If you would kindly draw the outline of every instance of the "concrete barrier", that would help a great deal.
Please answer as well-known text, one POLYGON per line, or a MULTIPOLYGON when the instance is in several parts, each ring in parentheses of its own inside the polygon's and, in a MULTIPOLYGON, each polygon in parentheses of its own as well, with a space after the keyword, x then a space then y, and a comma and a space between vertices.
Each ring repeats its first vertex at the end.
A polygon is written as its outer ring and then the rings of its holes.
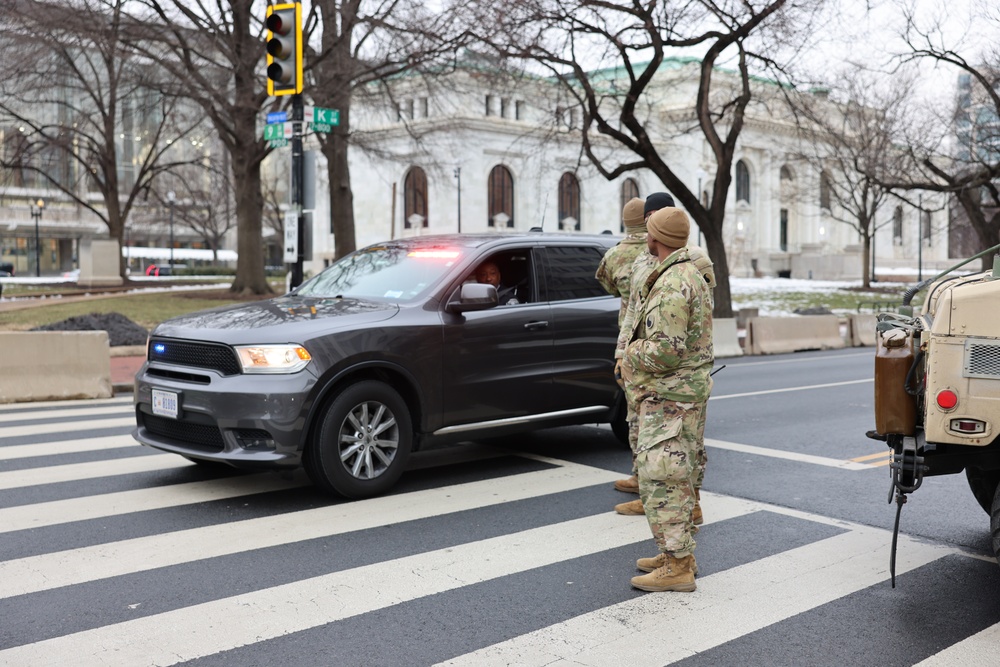
POLYGON ((873 314, 852 314, 848 316, 848 342, 852 347, 875 346, 876 342, 876 334, 877 316, 873 314))
POLYGON ((746 353, 754 355, 786 353, 807 350, 844 348, 846 344, 840 330, 839 318, 834 315, 814 315, 812 316, 778 317, 760 317, 748 320, 745 348, 746 353))
POLYGON ((737 322, 735 318, 713 318, 713 340, 714 354, 715 358, 736 357, 743 355, 743 350, 739 342, 737 331, 737 322))
POLYGON ((0 403, 90 398, 107 398, 112 396, 108 335, 106 331, 57 332, 0 332, 0 403))

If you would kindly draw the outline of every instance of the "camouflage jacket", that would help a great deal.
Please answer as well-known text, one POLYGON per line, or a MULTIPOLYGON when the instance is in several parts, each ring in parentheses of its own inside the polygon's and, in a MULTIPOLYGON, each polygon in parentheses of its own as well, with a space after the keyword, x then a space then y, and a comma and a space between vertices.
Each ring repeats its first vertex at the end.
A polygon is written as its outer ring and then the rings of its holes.
POLYGON ((618 321, 619 327, 621 329, 630 297, 630 279, 634 260, 640 255, 648 255, 644 232, 638 234, 630 233, 618 244, 606 252, 596 272, 596 278, 608 293, 621 298, 621 303, 618 321))
POLYGON ((714 359, 712 332, 712 300, 710 287, 692 260, 687 248, 682 248, 654 267, 635 293, 637 301, 622 361, 622 373, 626 389, 637 403, 648 398, 701 403, 709 398, 713 381, 709 376, 714 359))
MULTIPOLYGON (((623 357, 625 349, 629 341, 635 316, 635 311, 640 301, 635 297, 639 290, 631 291, 630 299, 625 309, 625 316, 619 320, 619 335, 614 358, 619 359, 623 357)), ((702 275, 709 287, 714 288, 716 284, 713 265, 706 252, 698 246, 686 246, 691 261, 702 275)), ((643 285, 650 273, 659 263, 658 259, 646 252, 637 256, 632 266, 631 284, 638 285, 643 285)))

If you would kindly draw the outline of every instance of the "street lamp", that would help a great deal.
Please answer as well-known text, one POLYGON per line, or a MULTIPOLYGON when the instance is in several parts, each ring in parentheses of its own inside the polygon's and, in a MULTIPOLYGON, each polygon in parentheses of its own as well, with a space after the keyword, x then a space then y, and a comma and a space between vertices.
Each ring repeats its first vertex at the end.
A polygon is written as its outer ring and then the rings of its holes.
POLYGON ((461 167, 457 165, 454 169, 454 176, 457 180, 457 232, 461 234, 461 167))
POLYGON ((31 208, 31 215, 34 220, 35 234, 36 275, 36 277, 40 277, 40 250, 39 227, 39 223, 44 207, 44 202, 40 197, 31 208))
POLYGON ((170 275, 173 276, 174 274, 173 268, 174 264, 174 235, 173 231, 174 219, 174 211, 175 193, 170 190, 167 194, 169 209, 169 257, 170 275))

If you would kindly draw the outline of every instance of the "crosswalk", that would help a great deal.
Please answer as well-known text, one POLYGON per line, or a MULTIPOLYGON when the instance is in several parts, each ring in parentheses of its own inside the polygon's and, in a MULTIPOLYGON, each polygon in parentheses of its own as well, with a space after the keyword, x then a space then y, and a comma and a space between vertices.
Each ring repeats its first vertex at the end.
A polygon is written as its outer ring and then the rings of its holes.
POLYGON ((899 588, 888 588, 888 532, 877 528, 706 491, 701 495, 707 522, 698 535, 700 576, 695 594, 640 594, 627 585, 635 558, 653 554, 646 522, 607 511, 620 498, 609 485, 622 474, 572 452, 557 456, 479 445, 421 453, 393 495, 352 502, 321 497, 300 472, 235 474, 141 448, 130 437, 132 407, 129 398, 0 406, 0 665, 308 665, 603 666, 611 665, 724 664, 771 636, 782 638, 740 664, 1000 665, 1000 607, 983 603, 976 617, 955 618, 940 642, 925 641, 934 626, 902 623, 909 605, 920 603, 927 570, 956 579, 954 594, 975 596, 983 581, 997 583, 996 566, 950 546, 901 535, 896 568, 899 588), (890 617, 877 629, 865 620, 881 613, 890 617), (822 636, 803 636, 802 628, 823 627, 822 636), (832 652, 816 652, 816 643, 828 643, 832 652))

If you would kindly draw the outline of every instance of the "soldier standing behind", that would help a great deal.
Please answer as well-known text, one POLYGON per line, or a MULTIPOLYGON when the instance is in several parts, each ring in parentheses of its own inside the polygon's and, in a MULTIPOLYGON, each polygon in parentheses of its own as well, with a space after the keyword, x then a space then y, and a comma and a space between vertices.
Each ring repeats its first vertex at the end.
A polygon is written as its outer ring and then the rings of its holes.
MULTIPOLYGON (((621 303, 618 322, 620 333, 630 301, 631 287, 631 276, 634 263, 638 257, 648 256, 646 241, 645 201, 639 198, 633 198, 625 204, 622 214, 626 235, 621 242, 607 251, 596 272, 596 278, 608 293, 621 298, 621 303)), ((632 475, 628 478, 616 481, 613 486, 619 491, 638 494, 639 490, 635 466, 635 407, 627 400, 627 414, 626 418, 629 429, 629 442, 632 453, 632 475)), ((621 353, 616 349, 616 377, 621 353)), ((641 504, 636 514, 642 514, 641 504)))
POLYGON ((637 560, 637 568, 649 573, 631 579, 632 586, 647 591, 694 591, 696 567, 693 514, 696 502, 695 486, 699 473, 699 429, 712 384, 710 373, 714 358, 712 342, 712 300, 710 288, 686 248, 691 225, 684 211, 670 207, 654 212, 647 221, 647 248, 660 261, 641 285, 632 284, 637 304, 620 367, 626 390, 638 410, 638 434, 636 457, 641 501, 660 554, 637 560))

